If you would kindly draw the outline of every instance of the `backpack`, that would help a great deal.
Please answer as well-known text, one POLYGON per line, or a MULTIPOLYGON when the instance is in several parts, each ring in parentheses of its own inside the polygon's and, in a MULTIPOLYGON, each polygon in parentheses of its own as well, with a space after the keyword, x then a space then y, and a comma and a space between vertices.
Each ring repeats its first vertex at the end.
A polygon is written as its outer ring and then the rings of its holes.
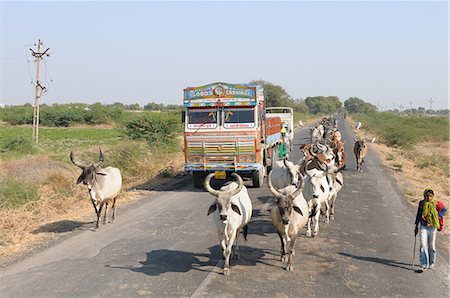
MULTIPOLYGON (((442 231, 444 226, 444 217, 442 216, 443 217, 439 217, 439 221, 440 227, 436 230, 441 231, 442 231)), ((438 201, 437 208, 438 213, 442 212, 441 211, 444 207, 443 203, 440 201, 438 201)))

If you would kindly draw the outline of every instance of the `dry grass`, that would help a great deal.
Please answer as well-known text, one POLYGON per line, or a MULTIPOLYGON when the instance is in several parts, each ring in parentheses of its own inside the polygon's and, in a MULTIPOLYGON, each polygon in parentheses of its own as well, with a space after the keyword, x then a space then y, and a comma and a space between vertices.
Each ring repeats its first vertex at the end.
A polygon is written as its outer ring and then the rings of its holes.
MULTIPOLYGON (((390 174, 395 178, 407 201, 416 207, 418 203, 423 197, 423 190, 426 188, 432 188, 437 198, 442 201, 448 209, 450 206, 450 175, 449 171, 450 155, 450 142, 432 142, 420 143, 409 150, 404 150, 396 148, 392 148, 375 141, 375 143, 371 143, 370 148, 377 152, 384 164, 389 170, 390 174)), ((369 140, 379 137, 366 131, 363 126, 359 132, 353 131, 360 137, 365 137, 369 140)), ((446 225, 443 231, 443 235, 449 235, 448 221, 450 212, 445 215, 446 225)), ((350 117, 346 117, 350 124, 354 127, 354 122, 350 117)))
MULTIPOLYGON (((65 233, 72 231, 96 219, 85 186, 75 184, 77 178, 80 173, 78 169, 67 161, 57 161, 47 156, 33 156, 13 161, 0 161, 0 181, 6 177, 15 177, 26 183, 32 183, 38 186, 38 201, 27 203, 19 208, 0 208, 0 264, 6 264, 35 249, 65 233)), ((173 177, 183 171, 183 153, 152 153, 144 151, 133 175, 124 182, 123 192, 118 201, 118 208, 129 201, 138 199, 150 194, 149 190, 131 191, 127 189, 138 186, 142 189, 151 188, 149 184, 158 184, 173 177)), ((89 148, 87 153, 98 154, 97 148, 89 148)), ((105 155, 108 160, 108 151, 112 148, 105 148, 105 155)), ((118 152, 118 147, 113 149, 118 152)))

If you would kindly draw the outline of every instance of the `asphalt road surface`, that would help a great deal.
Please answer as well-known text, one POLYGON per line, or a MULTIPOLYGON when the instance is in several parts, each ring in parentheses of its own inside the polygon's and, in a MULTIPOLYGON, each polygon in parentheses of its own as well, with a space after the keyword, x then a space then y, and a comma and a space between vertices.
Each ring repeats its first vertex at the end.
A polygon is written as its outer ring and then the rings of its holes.
MULTIPOLYGON (((347 124, 340 120, 339 128, 343 135, 347 157, 347 167, 344 173, 344 186, 337 199, 335 220, 326 225, 321 217, 319 236, 312 238, 305 237, 303 228, 295 246, 294 272, 287 272, 280 260, 280 241, 270 221, 270 209, 274 201, 266 186, 259 189, 251 188, 251 181, 246 182, 253 205, 253 216, 249 226, 248 242, 242 243, 240 260, 231 260, 231 269, 229 277, 222 274, 223 265, 213 220, 205 215, 214 198, 210 194, 194 189, 190 179, 173 191, 159 192, 145 199, 123 206, 119 205, 116 223, 102 226, 96 232, 92 223, 86 223, 50 247, 41 250, 21 261, 0 270, 0 297, 134 297, 138 296, 157 297, 202 297, 206 296, 225 297, 291 297, 408 296, 449 297, 449 254, 438 245, 437 269, 419 274, 414 272, 411 262, 413 252, 415 208, 409 205, 400 194, 393 180, 369 146, 369 155, 361 173, 355 171, 355 163, 352 151, 353 135, 347 124)), ((300 155, 298 145, 309 141, 307 128, 296 131, 294 151, 290 160, 298 161, 300 155)))

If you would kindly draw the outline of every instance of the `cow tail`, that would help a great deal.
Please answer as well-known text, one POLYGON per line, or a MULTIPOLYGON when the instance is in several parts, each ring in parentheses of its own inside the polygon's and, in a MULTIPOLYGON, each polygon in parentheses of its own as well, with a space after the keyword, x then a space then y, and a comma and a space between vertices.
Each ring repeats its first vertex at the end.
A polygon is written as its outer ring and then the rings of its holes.
POLYGON ((246 241, 247 241, 248 229, 248 224, 244 226, 243 229, 243 236, 245 240, 246 241))

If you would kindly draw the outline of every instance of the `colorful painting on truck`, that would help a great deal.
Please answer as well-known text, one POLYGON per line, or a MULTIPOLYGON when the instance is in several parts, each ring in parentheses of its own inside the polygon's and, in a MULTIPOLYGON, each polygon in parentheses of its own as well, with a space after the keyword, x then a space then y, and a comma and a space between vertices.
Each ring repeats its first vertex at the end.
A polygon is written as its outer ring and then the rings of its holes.
POLYGON ((214 83, 199 87, 192 87, 184 89, 184 100, 190 100, 210 98, 241 98, 256 99, 256 87, 248 85, 239 85, 224 83, 214 83))

